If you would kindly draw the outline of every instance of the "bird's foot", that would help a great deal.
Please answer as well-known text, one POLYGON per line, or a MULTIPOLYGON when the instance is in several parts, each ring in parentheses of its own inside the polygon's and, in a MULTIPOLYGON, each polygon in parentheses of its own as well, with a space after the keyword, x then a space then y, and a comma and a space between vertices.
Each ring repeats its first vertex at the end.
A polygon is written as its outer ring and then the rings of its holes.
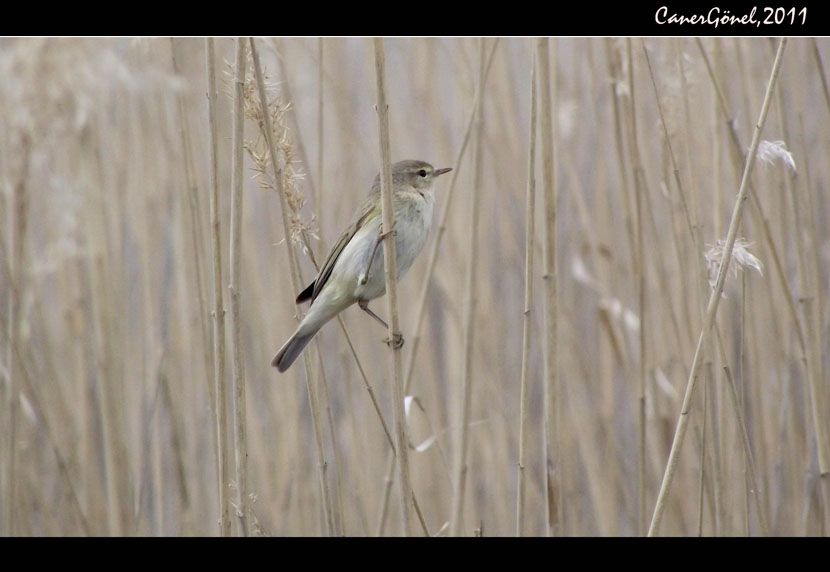
POLYGON ((395 333, 391 338, 384 339, 384 343, 385 343, 395 350, 398 350, 402 348, 404 344, 404 340, 403 336, 399 333, 395 333))

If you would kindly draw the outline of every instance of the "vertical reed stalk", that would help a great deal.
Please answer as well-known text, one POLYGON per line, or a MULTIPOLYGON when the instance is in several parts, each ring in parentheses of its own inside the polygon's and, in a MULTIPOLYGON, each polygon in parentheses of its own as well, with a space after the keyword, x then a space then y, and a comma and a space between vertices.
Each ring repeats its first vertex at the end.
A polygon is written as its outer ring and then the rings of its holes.
POLYGON ((316 213, 319 232, 319 239, 320 249, 325 243, 323 217, 322 199, 325 186, 324 185, 324 148, 325 139, 324 132, 324 110, 324 69, 325 39, 319 36, 318 41, 318 103, 317 110, 318 114, 317 133, 317 164, 316 193, 313 199, 316 206, 316 213))
POLYGON ((707 417, 705 412, 707 411, 709 384, 708 380, 704 382, 703 391, 703 418, 701 422, 700 451, 699 463, 700 465, 700 471, 698 491, 698 507, 697 534, 698 538, 703 536, 704 493, 706 459, 707 417))
POLYGON ((830 110, 830 87, 828 87, 828 82, 824 66, 818 46, 818 44, 815 38, 811 38, 812 51, 818 70, 822 87, 822 91, 827 109, 830 110))
POLYGON ((640 323, 639 334, 639 369, 637 399, 638 423, 638 439, 639 447, 637 476, 638 504, 638 530, 641 537, 646 531, 646 378, 647 374, 646 361, 646 334, 647 326, 645 314, 645 305, 647 275, 644 233, 645 221, 643 211, 644 194, 646 193, 643 167, 640 160, 636 116, 635 82, 631 40, 626 38, 626 54, 628 62, 628 70, 630 130, 630 143, 628 148, 631 161, 634 167, 636 231, 636 270, 638 301, 638 311, 640 323))
POLYGON ((384 269, 386 286, 387 308, 389 319, 389 345, 392 352, 390 358, 390 378, 392 382, 393 406, 393 416, 398 464, 401 516, 403 534, 408 537, 412 534, 410 515, 411 498, 412 494, 409 468, 407 428, 404 406, 404 392, 401 357, 401 337, 399 325, 396 275, 397 263, 395 243, 394 216, 388 107, 386 96, 385 59, 383 38, 373 38, 377 87, 377 106, 379 137, 382 213, 383 220, 382 227, 386 232, 390 232, 384 244, 384 269))
POLYGON ((546 530, 548 536, 560 536, 563 531, 563 509, 561 501, 561 449, 559 439, 559 392, 557 327, 558 315, 556 246, 557 242, 557 213, 554 162, 554 138, 552 117, 553 105, 551 94, 551 68, 548 38, 537 39, 537 71, 540 88, 539 96, 544 218, 544 257, 543 278, 545 283, 544 306, 544 376, 545 470, 546 530))
MULTIPOLYGON (((811 285, 813 296, 804 302, 805 321, 810 331, 811 341, 809 359, 813 360, 813 370, 820 373, 822 360, 821 349, 824 345, 823 335, 821 326, 824 314, 824 304, 823 299, 819 239, 815 219, 815 205, 813 199, 810 165, 806 144, 803 140, 805 131, 802 118, 799 113, 799 122, 801 130, 804 161, 804 190, 807 200, 806 212, 804 213, 808 233, 810 237, 809 246, 807 250, 813 253, 813 270, 811 274, 811 285)), ((823 472, 820 476, 820 484, 824 506, 824 526, 826 531, 830 530, 830 474, 823 472)), ((830 443, 825 428, 824 445, 826 453, 830 453, 830 443)), ((827 387, 826 383, 821 388, 823 392, 823 403, 827 403, 827 387)), ((800 229, 801 222, 795 226, 800 229)))
POLYGON ((8 349, 6 364, 9 380, 6 406, 8 417, 5 472, 6 494, 4 522, 5 536, 14 536, 17 531, 17 517, 16 510, 19 503, 18 479, 18 417, 20 397, 22 386, 21 379, 23 371, 19 356, 22 345, 23 323, 22 312, 23 290, 25 286, 27 269, 26 260, 26 239, 29 205, 28 191, 27 187, 30 164, 30 142, 28 136, 24 135, 20 146, 22 151, 21 171, 12 191, 8 239, 9 268, 8 349))
MULTIPOLYGON (((464 319, 464 349, 462 366, 460 412, 457 432, 454 473, 455 478, 452 502, 452 514, 450 522, 450 536, 459 536, 462 532, 463 509, 466 486, 466 478, 468 469, 467 454, 469 443, 469 421, 472 391, 472 364, 474 344, 474 322, 476 307, 476 286, 475 277, 478 259, 478 244, 477 239, 479 222, 480 202, 479 195, 481 188, 482 154, 484 142, 482 105, 477 105, 476 110, 476 146, 473 160, 474 178, 471 195, 470 221, 468 250, 469 254, 466 276, 464 319)), ((479 47, 479 79, 478 92, 483 93, 485 62, 485 39, 481 37, 479 47)))
POLYGON ((535 167, 537 110, 536 99, 536 66, 535 47, 531 45, 532 58, 530 82, 530 116, 526 204, 525 263, 525 279, 522 354, 520 388, 520 427, 519 448, 517 468, 516 532, 516 536, 524 536, 526 483, 525 466, 526 453, 529 397, 528 391, 529 359, 531 332, 531 316, 533 287, 533 258, 535 223, 535 167))
POLYGON ((745 454, 744 458, 747 466, 747 470, 753 496, 756 500, 756 506, 759 525, 763 536, 769 536, 770 532, 765 510, 763 502, 761 497, 760 484, 757 478, 757 473, 753 456, 752 457, 751 446, 748 433, 741 409, 739 396, 730 370, 728 366, 724 364, 724 370, 729 388, 729 392, 737 418, 741 440, 745 454))
MULTIPOLYGON (((194 265, 195 282, 198 304, 198 311, 202 348, 204 360, 206 387, 211 405, 215 407, 214 396, 211 390, 211 377, 213 365, 210 355, 210 331, 206 319, 209 314, 203 281, 204 238, 202 224, 202 211, 193 162, 193 153, 185 102, 182 94, 177 94, 179 135, 181 140, 182 158, 184 165, 184 177, 188 196, 187 200, 194 265)), ((174 37, 170 45, 173 71, 177 76, 181 75, 174 37)))
POLYGON ((206 38, 206 59, 208 116, 210 136, 210 183, 211 187, 210 202, 211 237, 213 272, 214 307, 212 313, 213 321, 214 409, 215 439, 217 471, 219 526, 221 536, 231 536, 231 523, 229 517, 229 504, 230 478, 228 462, 227 425, 227 406, 225 384, 225 312, 223 300, 223 279, 221 243, 220 202, 219 189, 217 115, 216 104, 218 95, 215 74, 215 54, 213 38, 206 38))
MULTIPOLYGON (((697 279, 700 287, 692 289, 695 310, 687 313, 691 318, 696 310, 701 317, 704 311, 704 298, 708 285, 700 259, 700 255, 703 245, 698 239, 698 230, 700 226, 700 200, 697 193, 690 193, 688 198, 684 192, 680 191, 680 195, 684 212, 690 231, 690 236, 692 243, 693 256, 697 264, 697 279)), ((680 77, 681 90, 683 94, 683 124, 688 135, 682 138, 682 145, 683 159, 686 165, 686 189, 696 189, 697 185, 691 153, 693 143, 691 134, 694 132, 690 107, 689 86, 686 67, 684 63, 684 55, 676 38, 674 44, 677 75, 680 77)), ((678 189, 682 188, 677 159, 672 152, 674 170, 678 189)), ((689 342, 694 343, 695 323, 689 318, 688 327, 689 342)), ((664 113, 661 109, 661 120, 668 140, 668 133, 664 113)), ((713 148, 719 145, 715 142, 713 148)), ((684 296, 685 300, 691 296, 684 296)))
MULTIPOLYGON (((826 426, 823 406, 826 402, 822 384, 820 328, 816 327, 814 317, 821 314, 813 310, 819 308, 820 282, 816 272, 811 272, 812 266, 807 257, 813 249, 813 245, 805 236, 811 227, 801 194, 809 195, 806 186, 799 185, 794 172, 787 170, 784 174, 785 188, 793 211, 797 269, 801 291, 803 319, 807 341, 806 365, 808 373, 812 416, 821 422, 813 424, 817 442, 822 502, 822 521, 830 525, 830 453, 826 426)), ((778 91, 776 99, 779 123, 779 128, 786 141, 792 141, 786 116, 783 95, 778 91)))
POLYGON ((250 515, 248 490, 245 386, 240 298, 241 248, 241 234, 243 195, 244 93, 246 69, 246 51, 243 37, 236 38, 235 89, 232 148, 233 152, 231 202, 230 247, 230 284, 229 289, 231 300, 230 322, 232 335, 231 340, 231 350, 233 375, 232 380, 233 410, 235 441, 236 514, 239 534, 244 537, 249 535, 248 520, 250 515))
MULTIPOLYGON (((421 338, 420 334, 426 315, 426 303, 439 252, 439 248, 446 230, 446 222, 448 218, 455 187, 474 127, 477 107, 481 104, 482 94, 476 90, 473 100, 473 104, 467 119, 463 138, 454 162, 451 178, 443 207, 440 214, 436 238, 433 242, 428 258, 426 274, 419 291, 418 301, 416 314, 417 318, 412 345, 407 362, 404 393, 409 394, 413 381, 414 366, 421 338)), ((390 453, 387 462, 387 469, 384 482, 384 492, 377 527, 377 536, 382 536, 385 526, 389 496, 394 479, 393 471, 395 466, 393 453, 390 453)), ((497 38, 489 51, 485 73, 485 82, 491 67, 495 50, 498 44, 497 38)))

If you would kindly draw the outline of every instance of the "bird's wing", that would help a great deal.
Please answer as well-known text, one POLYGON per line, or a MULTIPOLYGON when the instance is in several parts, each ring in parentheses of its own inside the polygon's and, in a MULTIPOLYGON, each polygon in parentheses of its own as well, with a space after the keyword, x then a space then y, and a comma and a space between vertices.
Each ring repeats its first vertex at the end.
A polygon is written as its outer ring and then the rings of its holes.
POLYGON ((348 243, 367 221, 378 215, 380 211, 376 208, 377 202, 373 195, 367 198, 356 214, 354 222, 345 230, 329 253, 315 280, 298 295, 296 302, 301 303, 311 299, 312 304, 327 282, 340 255, 348 243))

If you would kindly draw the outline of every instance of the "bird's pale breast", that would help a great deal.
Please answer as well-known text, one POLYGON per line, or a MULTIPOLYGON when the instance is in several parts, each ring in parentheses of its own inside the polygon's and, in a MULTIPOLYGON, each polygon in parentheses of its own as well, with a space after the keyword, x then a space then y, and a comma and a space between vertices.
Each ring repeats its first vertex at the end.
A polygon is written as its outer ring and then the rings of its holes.
MULTIPOLYGON (((331 280, 338 283, 337 289, 353 295, 356 300, 369 300, 382 296, 385 292, 384 261, 383 247, 378 248, 365 284, 359 284, 359 278, 365 271, 381 226, 381 217, 377 216, 358 231, 345 248, 333 270, 331 280)), ((434 199, 433 192, 429 190, 422 193, 416 192, 398 192, 394 200, 395 214, 397 279, 401 278, 411 266, 425 244, 432 222, 434 199)))

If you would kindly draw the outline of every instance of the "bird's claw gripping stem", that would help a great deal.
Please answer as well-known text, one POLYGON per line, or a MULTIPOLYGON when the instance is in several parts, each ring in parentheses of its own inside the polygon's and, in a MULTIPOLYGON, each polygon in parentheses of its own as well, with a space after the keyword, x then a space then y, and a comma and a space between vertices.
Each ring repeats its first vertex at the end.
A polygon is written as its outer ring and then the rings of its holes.
POLYGON ((394 350, 398 350, 402 348, 404 344, 404 339, 401 333, 394 333, 391 338, 387 338, 383 341, 394 350))

